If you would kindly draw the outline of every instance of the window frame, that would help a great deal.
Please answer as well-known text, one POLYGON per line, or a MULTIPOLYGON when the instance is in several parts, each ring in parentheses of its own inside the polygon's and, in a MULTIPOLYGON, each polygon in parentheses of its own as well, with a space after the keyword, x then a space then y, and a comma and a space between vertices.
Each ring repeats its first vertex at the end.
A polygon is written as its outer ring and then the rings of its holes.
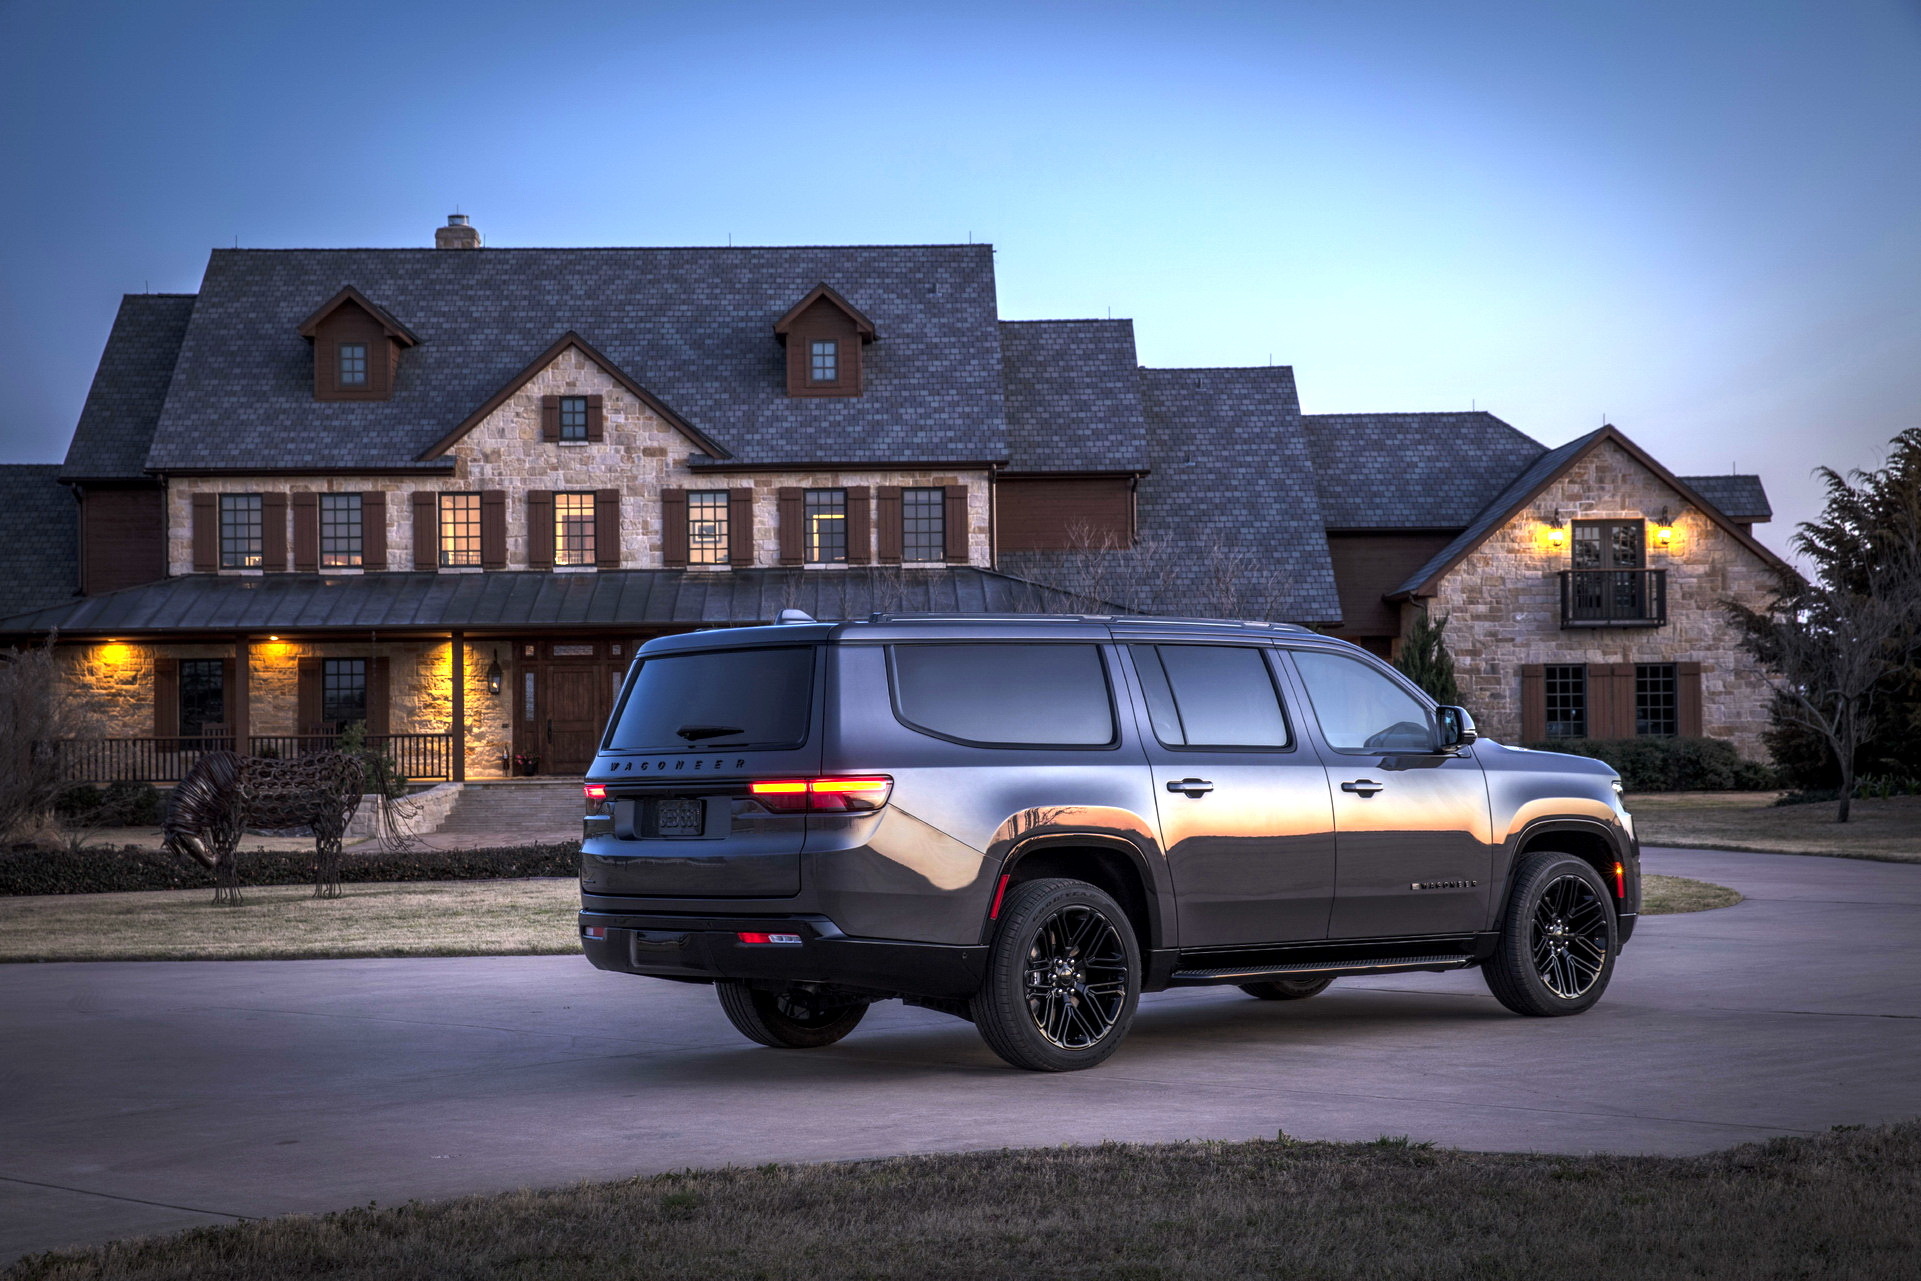
POLYGON ((317 565, 320 570, 365 568, 365 508, 364 495, 358 492, 343 493, 323 492, 316 496, 317 565), (346 535, 334 534, 336 538, 344 538, 352 544, 351 552, 329 551, 330 526, 348 531, 346 535), (351 500, 352 520, 344 521, 337 518, 337 508, 348 505, 345 500, 351 500), (346 560, 330 560, 331 556, 351 556, 346 560), (329 521, 330 509, 335 509, 336 519, 329 521))
POLYGON ((367 723, 369 711, 370 660, 365 658, 323 658, 321 662, 319 711, 321 723, 334 726, 336 733, 356 720, 363 724, 367 723), (360 715, 354 718, 340 719, 329 716, 329 688, 337 671, 350 664, 358 664, 358 684, 360 700, 360 715))
POLYGON ((731 490, 690 490, 685 492, 687 564, 709 566, 731 564, 731 490), (696 524, 709 522, 718 526, 718 546, 711 549, 703 547, 702 542, 695 534, 696 524), (715 507, 708 499, 717 499, 718 519, 708 516, 696 517, 696 507, 715 507), (702 559, 702 553, 710 550, 715 553, 713 559, 702 559))
MULTIPOLYGON (((1589 738, 1592 726, 1591 685, 1586 664, 1544 664, 1542 668, 1542 734, 1545 741, 1560 741, 1589 738), (1578 673, 1579 720, 1580 732, 1575 734, 1555 733, 1552 727, 1558 724, 1567 724, 1566 720, 1557 721, 1552 714, 1553 701, 1557 696, 1552 687, 1557 679, 1555 672, 1565 673, 1570 672, 1578 673)), ((1564 699, 1569 696, 1565 688, 1558 695, 1564 699)), ((1567 679, 1564 675, 1558 678, 1563 681, 1567 679)))
POLYGON ((573 569, 596 566, 597 562, 597 497, 595 491, 555 491, 552 496, 552 513, 553 567, 573 569), (563 511, 563 499, 570 505, 585 499, 583 559, 567 559, 565 532, 569 518, 581 523, 583 519, 576 511, 571 516, 563 511))
POLYGON ((334 345, 335 354, 334 369, 336 389, 345 392, 366 392, 372 390, 372 344, 364 339, 337 340, 334 345), (349 349, 358 349, 358 377, 349 377, 349 349))
POLYGON ((1120 713, 1116 684, 1117 666, 1107 643, 1086 639, 951 639, 890 642, 883 645, 889 690, 889 705, 895 720, 905 728, 917 734, 962 746, 994 750, 1013 750, 1039 752, 1068 751, 1076 752, 1115 751, 1125 745, 1127 738, 1120 713), (1105 684, 1112 737, 1107 742, 1095 744, 1065 744, 977 740, 964 738, 921 725, 909 718, 902 706, 900 683, 895 660, 895 650, 909 645, 919 647, 1005 645, 1074 645, 1095 648, 1105 684))
POLYGON ((558 443, 586 443, 590 438, 591 407, 589 396, 582 395, 562 395, 557 397, 556 418, 558 443), (578 434, 570 434, 569 406, 578 404, 578 424, 571 424, 578 434))
POLYGON ((802 565, 844 566, 849 564, 850 540, 848 536, 848 500, 846 487, 821 487, 802 489, 802 565), (814 518, 811 508, 814 495, 838 494, 838 503, 840 556, 836 559, 817 558, 813 553, 816 549, 814 518))
MULTIPOLYGON (((900 562, 904 564, 933 565, 946 563, 946 519, 947 491, 945 486, 904 486, 901 490, 900 524, 901 528, 900 562), (931 504, 922 499, 922 505, 932 506, 935 521, 934 554, 930 556, 910 556, 913 534, 912 523, 916 518, 910 512, 909 495, 933 495, 931 504)), ((917 531, 924 536, 926 531, 917 531)))
POLYGON ((810 387, 837 387, 840 383, 840 340, 836 338, 808 338, 808 375, 807 382, 810 387), (834 372, 830 378, 822 378, 817 375, 823 354, 827 359, 827 365, 834 372))
MULTIPOLYGON (((1275 645, 1256 643, 1236 644, 1224 638, 1188 641, 1160 640, 1127 640, 1128 661, 1133 665, 1135 681, 1141 692, 1143 710, 1148 711, 1148 731, 1155 743, 1167 751, 1213 753, 1285 754, 1298 752, 1302 738, 1291 716, 1286 685, 1277 665, 1278 651, 1275 645), (1146 678, 1133 651, 1139 648, 1159 649, 1177 646, 1258 650, 1274 693, 1288 741, 1284 746, 1245 745, 1171 744, 1160 737, 1159 730, 1154 725, 1146 678)), ((1161 678, 1167 681, 1169 694, 1176 716, 1180 718, 1179 701, 1163 668, 1161 678)), ((1185 721, 1183 717, 1182 730, 1185 735, 1185 721)))
POLYGON ((1675 662, 1634 663, 1634 737, 1680 738, 1680 679, 1679 664, 1675 662), (1643 714, 1650 696, 1658 696, 1662 691, 1648 689, 1649 676, 1656 673, 1663 674, 1666 682, 1665 697, 1666 701, 1665 722, 1670 728, 1659 731, 1642 729, 1651 718, 1643 714))
POLYGON ((226 673, 226 660, 218 658, 183 658, 178 661, 177 680, 176 727, 183 738, 204 738, 204 727, 209 724, 231 728, 231 722, 228 718, 230 692, 227 688, 226 673), (217 720, 193 720, 190 732, 188 712, 190 680, 197 682, 208 669, 212 670, 213 684, 218 693, 221 714, 217 720))
POLYGON ((480 491, 439 491, 436 502, 436 550, 439 569, 467 569, 484 567, 484 542, 482 530, 482 495, 480 491), (449 500, 472 499, 472 560, 452 560, 448 539, 448 516, 449 500))
POLYGON ((218 550, 218 568, 225 570, 263 570, 265 566, 265 513, 264 496, 258 493, 221 493, 216 509, 218 550), (252 551, 229 551, 229 520, 230 502, 238 509, 239 503, 251 501, 252 551))

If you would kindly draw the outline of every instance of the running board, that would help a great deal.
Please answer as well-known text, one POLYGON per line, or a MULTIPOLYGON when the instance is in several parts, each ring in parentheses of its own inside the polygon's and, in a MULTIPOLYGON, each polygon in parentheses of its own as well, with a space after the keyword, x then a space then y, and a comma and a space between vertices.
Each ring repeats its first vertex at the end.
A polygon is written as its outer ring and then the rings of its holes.
POLYGON ((1477 963, 1477 958, 1456 953, 1447 955, 1365 959, 1308 961, 1278 964, 1260 964, 1234 967, 1176 970, 1170 977, 1170 986, 1222 984, 1278 978, 1363 975, 1412 971, 1440 971, 1464 968, 1477 963))

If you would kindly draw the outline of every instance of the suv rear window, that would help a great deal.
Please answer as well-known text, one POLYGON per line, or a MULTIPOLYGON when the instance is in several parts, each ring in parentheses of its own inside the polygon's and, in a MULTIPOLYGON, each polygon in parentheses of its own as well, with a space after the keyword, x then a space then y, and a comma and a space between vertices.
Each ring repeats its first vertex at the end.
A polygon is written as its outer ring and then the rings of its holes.
POLYGON ((1116 740, 1114 715, 1104 663, 1098 645, 991 643, 904 645, 890 647, 897 716, 912 728, 948 739, 984 746, 1105 747, 1116 740))
POLYGON ((812 703, 814 646, 691 652, 644 658, 631 682, 606 744, 609 750, 659 751, 797 747, 806 741, 812 703))

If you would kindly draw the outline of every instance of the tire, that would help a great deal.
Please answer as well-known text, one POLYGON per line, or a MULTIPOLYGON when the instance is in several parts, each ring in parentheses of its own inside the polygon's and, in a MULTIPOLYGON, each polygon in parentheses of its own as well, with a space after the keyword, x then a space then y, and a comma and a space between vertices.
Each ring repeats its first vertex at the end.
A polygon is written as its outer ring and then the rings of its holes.
POLYGON ((1317 995, 1326 989, 1334 980, 1332 976, 1318 979, 1304 978, 1270 980, 1239 985, 1242 991, 1259 999, 1273 1001, 1286 1001, 1307 999, 1317 995))
POLYGON ((1609 983, 1619 947, 1615 902, 1608 887, 1592 866, 1571 855, 1543 851, 1527 854, 1518 864, 1496 951, 1482 966, 1483 978, 1498 1001, 1512 1012, 1533 1017, 1554 1017, 1583 1013, 1597 1002, 1609 983))
POLYGON ((723 1010, 736 1029, 751 1040, 773 1048, 816 1048, 830 1045, 846 1037, 861 1021, 867 1009, 865 1003, 825 1006, 811 1003, 807 995, 791 989, 779 992, 761 990, 739 981, 722 981, 714 984, 723 1010))
POLYGON ((973 1019, 987 1045, 1009 1065, 1033 1071, 1060 1072, 1092 1068, 1107 1059, 1124 1039, 1135 1014, 1140 993, 1141 965, 1137 943, 1126 915, 1111 897, 1085 882, 1050 877, 1017 885, 1008 893, 988 951, 985 981, 969 1004, 973 1019))

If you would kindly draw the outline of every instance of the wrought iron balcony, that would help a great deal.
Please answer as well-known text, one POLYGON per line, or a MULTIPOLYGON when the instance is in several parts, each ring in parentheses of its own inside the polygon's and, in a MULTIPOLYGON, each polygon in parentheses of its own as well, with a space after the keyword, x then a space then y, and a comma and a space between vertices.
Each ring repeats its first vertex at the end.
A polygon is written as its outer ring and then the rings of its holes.
POLYGON ((1666 569, 1598 569, 1560 571, 1562 628, 1619 627, 1655 627, 1667 624, 1666 569))

